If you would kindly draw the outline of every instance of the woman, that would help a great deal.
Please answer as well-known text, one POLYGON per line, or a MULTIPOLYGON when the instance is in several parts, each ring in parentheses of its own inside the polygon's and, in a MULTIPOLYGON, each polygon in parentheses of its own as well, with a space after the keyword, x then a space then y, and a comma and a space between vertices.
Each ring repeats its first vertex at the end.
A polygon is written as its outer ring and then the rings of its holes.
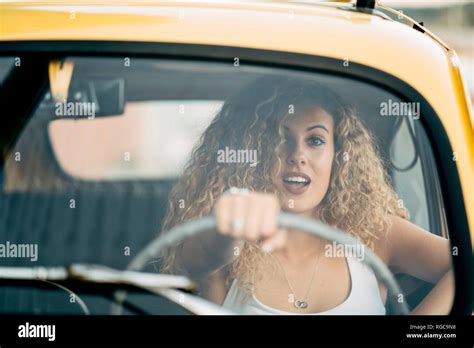
POLYGON ((351 257, 333 257, 331 252, 332 243, 300 231, 288 231, 277 228, 276 221, 281 210, 316 219, 351 233, 395 271, 407 273, 436 285, 427 297, 413 310, 413 314, 447 314, 451 308, 453 293, 453 282, 450 264, 449 242, 418 227, 408 221, 408 212, 400 206, 396 195, 389 182, 370 133, 351 109, 346 106, 334 92, 317 83, 276 76, 267 76, 256 81, 226 103, 202 136, 182 176, 170 194, 170 204, 162 231, 193 218, 215 213, 219 232, 211 231, 179 243, 165 252, 163 271, 187 275, 200 280, 202 296, 237 312, 245 314, 385 314, 386 289, 378 283, 371 269, 351 257), (224 149, 256 151, 257 163, 219 162, 217 154, 224 149))

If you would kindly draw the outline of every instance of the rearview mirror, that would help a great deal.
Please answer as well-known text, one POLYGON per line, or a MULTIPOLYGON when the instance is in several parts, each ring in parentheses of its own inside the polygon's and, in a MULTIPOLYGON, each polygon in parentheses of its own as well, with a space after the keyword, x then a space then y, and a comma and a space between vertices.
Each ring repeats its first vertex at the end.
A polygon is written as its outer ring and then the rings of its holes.
POLYGON ((67 101, 60 103, 54 102, 49 91, 40 106, 43 112, 51 110, 56 117, 76 119, 77 118, 87 118, 92 119, 96 117, 109 116, 116 116, 124 114, 125 96, 125 79, 120 77, 116 78, 99 78, 78 79, 72 82, 69 89, 67 101))

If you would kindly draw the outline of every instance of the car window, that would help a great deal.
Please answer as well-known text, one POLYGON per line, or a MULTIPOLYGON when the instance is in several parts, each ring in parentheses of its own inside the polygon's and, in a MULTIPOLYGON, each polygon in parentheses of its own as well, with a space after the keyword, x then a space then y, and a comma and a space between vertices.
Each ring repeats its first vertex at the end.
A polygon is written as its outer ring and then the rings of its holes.
MULTIPOLYGON (((418 225, 428 230, 430 229, 428 216, 429 216, 425 186, 425 182, 416 142, 416 139, 411 136, 410 128, 413 132, 416 120, 411 120, 402 124, 397 132, 391 147, 391 152, 392 162, 396 167, 393 172, 393 177, 394 185, 410 211, 412 217, 412 221, 418 225)), ((419 139, 425 134, 418 134, 419 139)))
MULTIPOLYGON (((3 240, 37 246, 36 257, 4 258, 4 265, 53 266, 80 262, 102 264, 123 270, 147 244, 177 222, 209 214, 216 194, 231 186, 266 187, 262 180, 270 176, 276 149, 289 149, 300 141, 314 152, 321 143, 328 142, 329 127, 339 140, 333 144, 340 168, 357 156, 360 173, 372 170, 374 178, 363 180, 351 171, 344 174, 348 191, 363 193, 364 200, 377 194, 378 167, 386 173, 387 188, 393 187, 392 206, 394 212, 407 210, 413 223, 435 233, 432 221, 442 217, 430 205, 428 193, 440 189, 432 178, 437 172, 428 174, 419 153, 420 143, 430 146, 424 131, 414 133, 409 130, 421 127, 419 103, 404 100, 377 85, 326 72, 309 72, 222 62, 163 59, 86 57, 68 57, 74 66, 67 102, 54 101, 48 88, 6 158, 0 203, 4 212, 0 221, 0 233, 3 240), (281 128, 282 120, 315 111, 327 123, 309 140, 296 138, 294 131, 281 128), (362 154, 353 151, 356 145, 368 152, 362 154), (344 137, 354 137, 352 146, 344 137), (341 115, 337 121, 327 115, 341 115), (244 170, 249 176, 239 176, 244 170), (358 131, 351 128, 356 123, 358 131)), ((207 288, 211 280, 202 279, 201 295, 217 303, 224 299, 207 288)), ((146 267, 152 272, 162 271, 167 259, 162 255, 146 267)), ((19 299, 2 305, 11 309, 21 303, 19 299)), ((413 305, 422 299, 418 293, 411 300, 413 305)), ((370 201, 352 203, 370 206, 370 201)), ((195 258, 203 258, 197 250, 195 258)))
POLYGON ((64 171, 77 179, 90 180, 128 180, 140 178, 149 178, 153 179, 178 176, 199 136, 222 105, 222 101, 167 100, 163 101, 144 101, 127 103, 124 114, 116 117, 90 119, 80 119, 73 122, 69 120, 57 120, 49 124, 49 137, 58 162, 64 171), (95 140, 83 143, 84 136, 95 140), (187 118, 184 113, 193 115, 187 118))

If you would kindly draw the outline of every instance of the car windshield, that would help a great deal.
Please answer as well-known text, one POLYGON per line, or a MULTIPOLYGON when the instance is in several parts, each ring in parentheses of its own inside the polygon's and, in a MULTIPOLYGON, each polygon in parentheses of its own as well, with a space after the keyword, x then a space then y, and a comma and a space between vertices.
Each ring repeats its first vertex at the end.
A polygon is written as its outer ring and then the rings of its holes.
MULTIPOLYGON (((438 189, 435 172, 427 173, 421 159, 420 146, 425 144, 424 157, 433 160, 428 139, 421 124, 419 102, 406 100, 372 83, 323 71, 313 72, 249 65, 238 61, 225 62, 140 58, 70 57, 66 60, 72 67, 72 77, 68 84, 67 100, 59 100, 54 92, 59 87, 52 82, 43 90, 41 100, 19 133, 14 144, 5 153, 0 200, 1 266, 64 266, 74 263, 95 263, 122 270, 154 239, 186 221, 212 214, 216 201, 233 187, 250 191, 279 194, 279 185, 300 198, 309 188, 327 209, 324 222, 341 229, 370 244, 370 234, 359 234, 351 227, 374 224, 381 209, 406 218, 421 228, 446 237, 446 230, 435 224, 427 194, 438 189), (329 146, 332 155, 326 167, 321 163, 329 146)), ((269 291, 266 286, 267 277, 259 278, 259 274, 275 274, 281 293, 300 296, 286 296, 292 304, 302 296, 312 277, 318 282, 330 269, 322 263, 314 278, 312 261, 298 273, 291 273, 291 264, 286 270, 271 254, 260 251, 257 241, 241 243, 227 262, 218 261, 226 252, 213 248, 209 238, 197 243, 177 242, 149 261, 144 271, 184 275, 194 278, 198 285, 197 295, 219 305, 232 303, 226 307, 239 312, 239 299, 258 279, 264 279, 253 297, 258 306, 285 309, 277 304, 278 291, 269 291), (294 274, 305 274, 302 287, 297 289, 298 277, 294 274), (209 272, 200 272, 209 264, 209 272)), ((0 288, 0 311, 5 312, 37 312, 68 313, 76 311, 66 299, 70 295, 55 288, 33 290, 7 286, 0 288), (33 300, 32 294, 47 299, 41 303, 33 300)), ((134 299, 143 306, 152 306, 157 313, 165 313, 172 307, 145 296, 134 299)), ((110 301, 86 295, 93 313, 101 314, 109 309, 110 301)), ((344 274, 370 276, 370 272, 349 260, 344 274)), ((290 198, 282 209, 290 213, 306 202, 290 198)), ((343 300, 350 287, 348 283, 335 292, 343 300)), ((417 303, 424 297, 415 291, 410 305, 417 303)), ((219 231, 207 231, 207 237, 212 234, 223 237, 219 231)))

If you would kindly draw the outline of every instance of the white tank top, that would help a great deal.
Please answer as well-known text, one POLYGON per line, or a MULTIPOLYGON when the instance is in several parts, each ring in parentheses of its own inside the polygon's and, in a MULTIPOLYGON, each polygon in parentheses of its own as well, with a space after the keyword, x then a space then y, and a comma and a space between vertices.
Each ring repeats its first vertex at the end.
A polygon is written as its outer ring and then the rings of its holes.
POLYGON ((223 303, 223 307, 243 315, 385 315, 386 311, 380 293, 376 277, 371 269, 356 259, 350 258, 346 258, 351 280, 351 289, 347 298, 339 305, 326 311, 314 313, 297 313, 284 311, 267 306, 258 300, 253 292, 249 294, 240 289, 237 285, 237 280, 234 279, 223 303))

